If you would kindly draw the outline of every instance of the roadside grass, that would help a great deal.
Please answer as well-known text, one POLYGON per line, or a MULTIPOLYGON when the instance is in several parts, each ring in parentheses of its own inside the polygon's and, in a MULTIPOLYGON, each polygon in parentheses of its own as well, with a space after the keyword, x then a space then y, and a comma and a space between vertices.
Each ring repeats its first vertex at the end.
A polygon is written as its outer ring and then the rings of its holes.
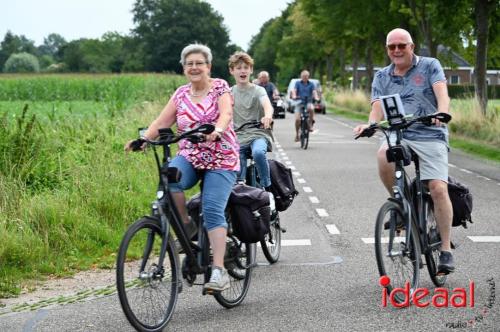
MULTIPOLYGON (((163 87, 170 86, 161 96, 161 102, 144 102, 150 98, 148 94, 123 99, 120 109, 115 101, 82 100, 28 101, 20 100, 0 101, 0 298, 14 296, 35 288, 33 280, 71 275, 77 271, 96 268, 109 268, 115 265, 115 256, 124 231, 134 220, 149 213, 151 202, 154 198, 157 184, 156 166, 150 153, 124 154, 123 147, 125 142, 137 136, 137 128, 147 125, 157 116, 165 101, 173 91, 174 85, 160 83, 163 87)), ((61 78, 60 85, 66 82, 61 78)))
MULTIPOLYGON (((490 100, 488 104, 488 114, 484 117, 480 112, 477 102, 472 98, 470 99, 462 99, 452 100, 450 108, 453 119, 449 124, 450 136, 450 145, 453 147, 476 156, 495 161, 500 161, 500 100, 490 100)), ((370 103, 368 95, 366 93, 359 91, 352 92, 348 90, 327 90, 325 94, 331 112, 358 121, 366 122, 370 111, 370 103)))

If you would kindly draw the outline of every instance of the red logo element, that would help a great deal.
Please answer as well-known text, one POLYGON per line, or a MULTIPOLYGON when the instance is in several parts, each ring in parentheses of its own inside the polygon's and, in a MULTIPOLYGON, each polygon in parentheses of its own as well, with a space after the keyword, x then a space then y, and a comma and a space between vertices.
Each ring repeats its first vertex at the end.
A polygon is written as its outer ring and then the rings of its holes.
POLYGON ((412 303, 419 308, 431 305, 437 308, 444 307, 467 307, 467 303, 471 309, 474 305, 474 294, 475 286, 474 281, 470 281, 468 289, 464 288, 454 288, 451 292, 447 289, 441 287, 435 288, 433 292, 426 288, 417 288, 411 293, 409 281, 405 282, 404 288, 395 287, 389 294, 386 288, 390 283, 390 278, 384 275, 380 277, 379 284, 384 288, 382 292, 382 306, 387 308, 388 297, 392 306, 397 308, 408 307, 412 303), (396 301, 396 296, 401 296, 405 299, 401 302, 396 301), (432 297, 427 301, 423 300, 428 296, 432 297), (467 290, 469 291, 467 295, 467 290))
POLYGON ((413 81, 416 86, 419 86, 423 85, 424 79, 424 77, 420 74, 418 74, 413 77, 413 81))

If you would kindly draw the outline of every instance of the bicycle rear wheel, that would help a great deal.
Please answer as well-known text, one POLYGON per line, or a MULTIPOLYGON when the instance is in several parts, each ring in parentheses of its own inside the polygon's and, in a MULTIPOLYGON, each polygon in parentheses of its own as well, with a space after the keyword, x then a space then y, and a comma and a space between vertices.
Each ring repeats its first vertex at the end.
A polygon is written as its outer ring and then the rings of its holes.
POLYGON ((279 260, 281 249, 281 236, 280 219, 278 213, 275 218, 271 221, 270 226, 270 232, 265 236, 264 240, 260 241, 263 253, 266 258, 270 264, 274 264, 279 260))
POLYGON ((241 304, 247 294, 250 285, 251 277, 255 255, 255 244, 243 243, 233 236, 228 236, 226 242, 226 253, 224 259, 224 265, 228 272, 230 281, 230 287, 222 292, 215 293, 214 296, 218 303, 227 308, 231 308, 241 304))
POLYGON ((428 248, 427 252, 425 252, 425 256, 427 268, 431 279, 435 286, 440 287, 444 285, 447 279, 447 275, 437 275, 437 263, 439 260, 439 250, 441 243, 440 236, 438 232, 437 225, 433 211, 432 201, 424 202, 425 210, 425 217, 427 221, 427 229, 426 234, 427 238, 428 248))
POLYGON ((302 119, 301 124, 301 131, 300 136, 301 148, 306 149, 307 149, 309 140, 309 129, 308 120, 306 119, 302 119))
MULTIPOLYGON (((378 268, 380 276, 386 276, 390 278, 390 283, 385 287, 388 296, 395 287, 404 288, 406 283, 409 283, 410 291, 410 297, 418 286, 419 278, 419 268, 420 260, 419 245, 415 235, 416 231, 413 222, 409 243, 406 243, 406 232, 405 227, 396 228, 396 224, 403 222, 403 211, 397 203, 390 201, 386 201, 381 208, 377 216, 375 231, 375 249, 378 268), (390 226, 389 229, 384 229, 384 226, 388 221, 390 226)), ((394 299, 399 303, 405 302, 404 296, 398 293, 394 299)))
POLYGON ((117 259, 116 281, 119 300, 126 317, 133 327, 140 331, 161 331, 168 323, 174 311, 178 295, 178 272, 177 264, 178 260, 171 239, 168 240, 166 256, 163 262, 159 262, 160 250, 163 240, 159 220, 151 217, 144 217, 132 224, 126 232, 121 243, 117 259))

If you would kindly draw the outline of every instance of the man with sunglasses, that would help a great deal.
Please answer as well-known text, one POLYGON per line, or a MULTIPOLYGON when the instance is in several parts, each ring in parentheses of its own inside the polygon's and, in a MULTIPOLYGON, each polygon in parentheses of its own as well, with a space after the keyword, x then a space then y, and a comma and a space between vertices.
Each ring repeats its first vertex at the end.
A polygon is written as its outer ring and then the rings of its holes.
MULTIPOLYGON (((369 117, 369 123, 381 121, 384 117, 380 97, 385 95, 400 94, 405 113, 420 116, 437 112, 448 112, 450 100, 448 96, 445 74, 438 60, 433 58, 417 56, 414 52, 414 46, 411 35, 406 30, 398 28, 387 33, 386 48, 391 64, 376 73, 372 84, 371 111, 369 117)), ((442 241, 438 267, 438 274, 447 274, 453 272, 455 268, 451 248, 450 238, 453 212, 447 189, 448 173, 448 129, 437 120, 432 127, 421 124, 416 124, 406 130, 403 139, 403 144, 408 146, 419 155, 421 170, 421 179, 427 181, 434 204, 434 212, 437 224, 442 241)), ((386 155, 387 143, 383 143, 377 154, 377 158, 380 178, 388 191, 392 193, 394 165, 387 162, 386 155)), ((369 125, 360 125, 354 128, 355 135, 360 134, 369 125)))

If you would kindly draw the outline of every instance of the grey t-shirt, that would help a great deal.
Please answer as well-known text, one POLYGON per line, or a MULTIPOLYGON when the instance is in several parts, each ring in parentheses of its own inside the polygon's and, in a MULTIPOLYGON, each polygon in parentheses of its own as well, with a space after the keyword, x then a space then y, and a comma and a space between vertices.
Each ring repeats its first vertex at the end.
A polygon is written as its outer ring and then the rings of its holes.
MULTIPOLYGON (((268 98, 264 88, 255 84, 251 84, 248 88, 241 89, 236 85, 231 88, 234 100, 233 115, 234 129, 249 121, 260 121, 265 114, 261 102, 261 98, 268 98)), ((270 130, 255 128, 245 128, 242 130, 237 132, 238 139, 241 145, 245 145, 249 144, 254 140, 258 138, 264 138, 268 140, 269 151, 271 148, 271 142, 273 138, 270 130)))
MULTIPOLYGON (((404 76, 398 76, 394 75, 394 64, 389 65, 376 73, 372 85, 372 91, 371 102, 378 100, 381 96, 399 93, 404 107, 405 114, 419 116, 430 114, 437 112, 437 100, 432 88, 433 84, 439 81, 446 81, 444 72, 438 60, 433 58, 414 56, 412 66, 404 76)), ((447 127, 428 126, 417 123, 405 130, 403 137, 410 140, 439 140, 448 141, 448 132, 447 127)))

